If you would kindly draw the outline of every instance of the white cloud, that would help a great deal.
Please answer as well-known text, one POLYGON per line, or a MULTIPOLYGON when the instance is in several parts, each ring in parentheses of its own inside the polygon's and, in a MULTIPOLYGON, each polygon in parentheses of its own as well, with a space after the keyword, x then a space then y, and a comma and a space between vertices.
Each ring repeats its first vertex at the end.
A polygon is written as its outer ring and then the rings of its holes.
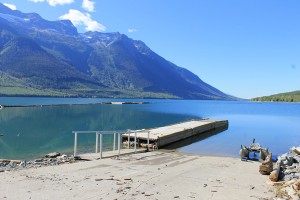
POLYGON ((74 0, 28 0, 35 3, 42 2, 46 2, 51 6, 62 5, 66 4, 70 4, 74 2, 74 0))
POLYGON ((41 2, 44 2, 46 0, 28 0, 35 3, 41 2))
POLYGON ((87 31, 97 31, 101 32, 106 30, 106 27, 96 21, 92 20, 91 15, 87 13, 85 14, 77 10, 71 9, 70 8, 69 13, 59 17, 59 19, 67 19, 71 21, 74 25, 75 26, 81 26, 83 25, 87 31))
POLYGON ((128 31, 130 33, 136 32, 138 30, 131 28, 129 28, 128 31))
POLYGON ((4 5, 12 10, 16 10, 17 9, 15 5, 6 3, 3 3, 4 5))
POLYGON ((89 0, 83 0, 82 3, 82 8, 83 8, 88 11, 90 12, 94 12, 94 4, 96 3, 89 0))

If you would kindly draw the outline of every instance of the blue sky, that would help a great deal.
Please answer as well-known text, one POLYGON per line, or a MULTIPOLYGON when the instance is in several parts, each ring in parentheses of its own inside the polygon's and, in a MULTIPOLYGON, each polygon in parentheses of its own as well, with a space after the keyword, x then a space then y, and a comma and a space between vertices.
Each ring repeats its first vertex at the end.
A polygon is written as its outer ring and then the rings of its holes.
POLYGON ((47 20, 56 20, 66 18, 71 19, 81 33, 88 30, 123 33, 134 39, 143 41, 154 51, 163 57, 179 66, 186 68, 196 74, 204 81, 228 94, 244 98, 248 98, 296 90, 300 90, 300 0, 294 0, 172 0, 0 0, 0 2, 15 6, 19 10, 23 12, 34 12, 38 13, 47 20))

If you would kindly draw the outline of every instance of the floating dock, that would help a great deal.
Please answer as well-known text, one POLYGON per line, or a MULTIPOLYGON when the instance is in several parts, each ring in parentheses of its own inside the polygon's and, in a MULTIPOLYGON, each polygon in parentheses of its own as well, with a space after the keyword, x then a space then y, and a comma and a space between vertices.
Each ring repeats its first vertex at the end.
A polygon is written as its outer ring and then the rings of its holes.
POLYGON ((228 120, 214 120, 206 119, 204 120, 193 120, 179 123, 157 128, 150 129, 134 130, 105 131, 73 131, 74 135, 74 157, 81 159, 91 160, 124 155, 128 154, 148 151, 155 150, 173 143, 185 141, 187 139, 192 138, 195 136, 199 136, 204 135, 211 132, 219 130, 226 130, 228 127, 228 120), (77 139, 78 134, 95 134, 95 153, 83 154, 77 154, 77 139), (113 135, 113 151, 103 151, 103 139, 102 139, 104 135, 113 135), (120 144, 123 142, 123 145, 120 144))
MULTIPOLYGON (((190 137, 194 136, 221 128, 228 128, 228 120, 216 120, 206 119, 204 120, 193 120, 180 123, 152 129, 146 129, 148 130, 138 132, 137 136, 137 140, 139 144, 143 143, 149 139, 150 143, 154 144, 159 148, 163 147, 172 143, 181 141, 190 137)), ((122 135, 123 139, 128 140, 129 137, 131 142, 135 136, 131 133, 126 133, 122 135)))

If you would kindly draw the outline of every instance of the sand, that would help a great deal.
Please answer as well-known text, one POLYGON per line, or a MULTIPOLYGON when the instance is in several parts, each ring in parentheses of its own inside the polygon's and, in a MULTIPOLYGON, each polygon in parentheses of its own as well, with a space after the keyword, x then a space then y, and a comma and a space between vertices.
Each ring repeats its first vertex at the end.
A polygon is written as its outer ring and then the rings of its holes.
POLYGON ((123 156, 119 159, 111 158, 60 165, 0 173, 0 199, 101 199, 195 199, 227 200, 242 199, 270 199, 273 195, 272 188, 267 184, 268 176, 259 175, 259 163, 250 161, 246 162, 241 161, 237 158, 204 156, 171 152, 156 151, 154 152, 142 153, 123 156))

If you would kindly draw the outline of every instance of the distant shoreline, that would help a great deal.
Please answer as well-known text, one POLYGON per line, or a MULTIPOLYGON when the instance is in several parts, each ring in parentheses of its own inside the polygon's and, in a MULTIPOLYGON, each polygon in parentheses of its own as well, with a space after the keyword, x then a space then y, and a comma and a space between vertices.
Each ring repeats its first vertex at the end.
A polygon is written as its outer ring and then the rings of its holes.
POLYGON ((95 105, 99 104, 104 105, 119 105, 136 104, 150 104, 150 102, 100 102, 96 103, 80 103, 76 104, 72 103, 66 104, 41 104, 23 105, 0 105, 0 106, 1 109, 6 108, 25 107, 37 107, 54 106, 64 106, 81 105, 95 105))

